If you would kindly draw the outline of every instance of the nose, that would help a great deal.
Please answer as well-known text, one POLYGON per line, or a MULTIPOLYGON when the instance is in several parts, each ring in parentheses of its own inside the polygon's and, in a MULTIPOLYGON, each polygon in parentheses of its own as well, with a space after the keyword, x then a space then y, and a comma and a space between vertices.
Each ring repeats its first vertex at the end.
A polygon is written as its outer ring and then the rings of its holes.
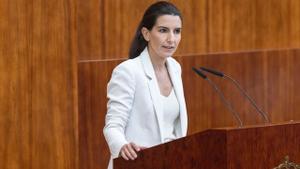
POLYGON ((174 33, 170 31, 168 35, 167 40, 170 44, 171 43, 175 41, 175 34, 174 33))

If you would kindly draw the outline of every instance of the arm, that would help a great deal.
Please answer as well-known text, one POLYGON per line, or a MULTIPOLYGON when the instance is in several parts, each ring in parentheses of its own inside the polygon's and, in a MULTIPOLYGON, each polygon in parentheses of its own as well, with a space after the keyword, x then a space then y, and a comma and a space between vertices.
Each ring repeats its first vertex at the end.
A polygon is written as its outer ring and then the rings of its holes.
POLYGON ((109 147, 112 157, 114 158, 118 157, 120 151, 123 146, 128 143, 125 137, 125 130, 129 116, 131 110, 134 97, 135 87, 135 82, 133 73, 128 65, 122 63, 113 70, 112 76, 107 88, 107 96, 109 100, 107 104, 107 112, 105 122, 105 126, 103 130, 104 135, 109 147))

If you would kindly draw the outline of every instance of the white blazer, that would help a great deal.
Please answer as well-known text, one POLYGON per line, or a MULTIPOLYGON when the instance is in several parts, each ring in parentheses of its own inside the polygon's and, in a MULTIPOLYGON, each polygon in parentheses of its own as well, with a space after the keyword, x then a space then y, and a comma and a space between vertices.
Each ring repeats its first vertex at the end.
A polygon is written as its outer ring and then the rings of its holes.
MULTIPOLYGON (((159 87, 149 55, 146 47, 142 53, 136 58, 127 60, 118 65, 113 71, 112 76, 108 84, 107 91, 107 96, 109 100, 107 106, 107 112, 103 132, 113 158, 118 157, 121 147, 129 142, 133 142, 140 146, 149 147, 164 143, 164 134, 162 128, 163 124, 163 110, 159 87)), ((186 136, 187 132, 187 114, 181 75, 181 68, 178 62, 170 57, 166 60, 167 67, 180 108, 180 117, 175 126, 175 133, 177 138, 186 136)), ((111 165, 112 160, 110 162, 111 165)))

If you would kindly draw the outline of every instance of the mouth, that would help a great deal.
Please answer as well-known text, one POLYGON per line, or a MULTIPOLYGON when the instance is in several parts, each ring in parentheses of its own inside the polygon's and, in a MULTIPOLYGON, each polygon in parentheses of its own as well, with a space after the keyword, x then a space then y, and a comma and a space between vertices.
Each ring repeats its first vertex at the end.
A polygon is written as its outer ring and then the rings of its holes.
POLYGON ((174 49, 176 47, 172 46, 162 46, 162 47, 167 49, 170 50, 174 49))

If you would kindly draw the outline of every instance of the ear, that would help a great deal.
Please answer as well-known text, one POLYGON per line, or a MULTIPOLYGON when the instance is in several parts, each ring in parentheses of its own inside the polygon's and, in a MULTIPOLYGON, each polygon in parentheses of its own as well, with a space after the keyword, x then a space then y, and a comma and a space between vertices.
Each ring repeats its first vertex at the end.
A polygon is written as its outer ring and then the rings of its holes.
POLYGON ((142 27, 141 32, 144 38, 147 42, 150 40, 150 36, 149 38, 150 34, 149 36, 149 30, 147 28, 143 27, 142 27))

